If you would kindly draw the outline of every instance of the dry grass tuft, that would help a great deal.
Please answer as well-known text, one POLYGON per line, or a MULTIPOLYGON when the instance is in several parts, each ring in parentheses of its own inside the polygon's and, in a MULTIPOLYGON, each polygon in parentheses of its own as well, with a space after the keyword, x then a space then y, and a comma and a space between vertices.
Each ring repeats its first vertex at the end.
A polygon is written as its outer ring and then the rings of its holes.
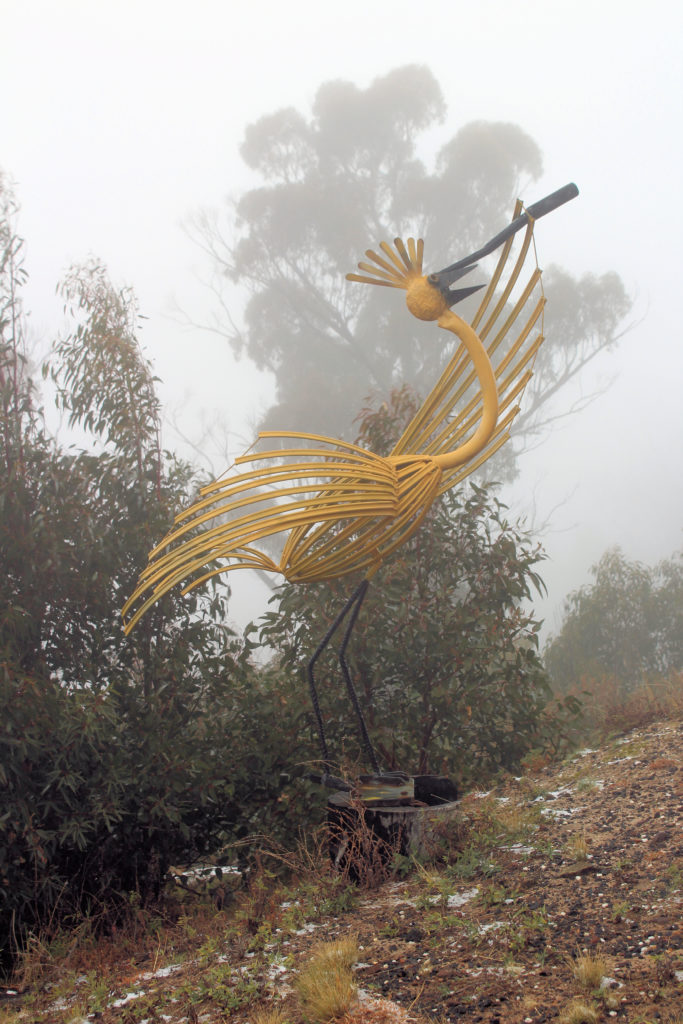
POLYGON ((296 991, 304 1014, 309 1020, 321 1024, 344 1015, 356 998, 357 989, 352 976, 351 967, 358 958, 358 949, 356 937, 352 936, 316 947, 311 960, 301 973, 295 984, 296 991))
POLYGON ((585 832, 583 833, 575 833, 570 836, 566 844, 566 851, 569 858, 578 862, 587 860, 588 856, 588 845, 585 832))
POLYGON ((591 1006, 579 1000, 573 1000, 560 1015, 559 1020, 560 1024, 595 1024, 599 1019, 599 1014, 597 1010, 591 1006))
POLYGON ((611 963, 607 957, 599 954, 578 954, 571 963, 572 969, 575 979, 585 988, 591 990, 598 988, 603 978, 609 974, 611 967, 611 963))
POLYGON ((272 1007, 256 1011, 253 1015, 253 1024, 284 1024, 287 1020, 287 1016, 280 1007, 272 1007))
POLYGON ((323 944, 313 949, 313 956, 328 963, 332 966, 337 965, 343 968, 350 969, 359 958, 359 953, 357 936, 353 934, 330 943, 323 944))

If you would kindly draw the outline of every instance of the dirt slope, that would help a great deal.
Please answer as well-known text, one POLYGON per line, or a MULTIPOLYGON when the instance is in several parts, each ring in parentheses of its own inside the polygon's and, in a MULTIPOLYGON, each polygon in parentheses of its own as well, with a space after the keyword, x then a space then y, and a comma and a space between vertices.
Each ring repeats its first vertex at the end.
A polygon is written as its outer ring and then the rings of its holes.
POLYGON ((510 782, 487 795, 471 794, 462 801, 468 825, 454 876, 466 874, 456 886, 450 880, 423 878, 425 892, 416 896, 415 884, 389 886, 343 926, 358 929, 367 962, 358 972, 360 982, 415 1010, 443 1015, 453 1021, 540 1022, 555 1020, 578 995, 600 1013, 598 1018, 631 1021, 683 1020, 683 725, 668 723, 632 733, 601 751, 583 751, 565 764, 510 782), (573 975, 576 956, 605 957, 601 996, 592 998, 593 984, 582 985, 573 975))
POLYGON ((183 924, 186 945, 181 949, 177 931, 142 940, 140 948, 112 951, 64 978, 51 974, 29 984, 20 996, 2 1000, 0 1022, 23 1021, 179 1022, 254 1021, 258 1010, 279 1006, 283 1021, 296 1024, 302 1019, 291 985, 316 944, 352 934, 358 935, 360 960, 354 972, 362 997, 348 1021, 365 1024, 431 1020, 539 1024, 551 1021, 683 1022, 683 722, 671 721, 636 730, 597 751, 585 750, 561 764, 509 780, 488 794, 470 793, 461 801, 462 821, 441 836, 436 863, 361 895, 324 880, 313 893, 310 880, 284 894, 273 885, 207 917, 205 933, 198 921, 183 924), (582 981, 576 970, 582 966, 595 976, 582 981), (233 923, 241 917, 241 934, 233 923))

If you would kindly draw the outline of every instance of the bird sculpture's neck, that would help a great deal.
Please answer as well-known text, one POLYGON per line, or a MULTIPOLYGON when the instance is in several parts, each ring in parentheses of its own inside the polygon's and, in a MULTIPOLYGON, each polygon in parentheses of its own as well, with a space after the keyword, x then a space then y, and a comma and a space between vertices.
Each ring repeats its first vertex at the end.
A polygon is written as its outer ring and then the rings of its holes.
POLYGON ((498 393, 495 375, 487 351, 473 328, 465 321, 447 308, 438 318, 438 325, 456 335, 465 346, 471 359, 481 387, 483 408, 480 422, 473 436, 466 442, 453 451, 436 456, 434 460, 443 471, 455 468, 469 461, 484 448, 494 433, 498 416, 498 393))
POLYGON ((483 405, 481 420, 473 436, 465 443, 454 450, 434 457, 435 463, 444 471, 456 468, 472 459, 484 448, 494 433, 498 415, 498 393, 495 375, 486 349, 473 328, 449 308, 446 295, 426 277, 416 273, 404 285, 407 291, 406 303, 411 313, 420 320, 437 322, 440 327, 456 335, 466 348, 471 359, 481 388, 483 405))

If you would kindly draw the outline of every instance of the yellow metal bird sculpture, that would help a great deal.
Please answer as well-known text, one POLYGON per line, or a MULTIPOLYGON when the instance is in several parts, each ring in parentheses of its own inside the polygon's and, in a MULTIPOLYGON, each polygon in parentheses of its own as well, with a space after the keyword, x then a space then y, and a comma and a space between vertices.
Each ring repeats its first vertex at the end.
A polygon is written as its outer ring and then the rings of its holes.
POLYGON ((423 275, 423 241, 380 243, 381 254, 368 249, 368 262, 359 263, 360 274, 347 274, 347 280, 405 290, 408 310, 420 320, 435 322, 460 342, 436 384, 386 458, 353 444, 308 433, 262 432, 258 440, 271 443, 270 450, 246 453, 234 463, 241 471, 203 487, 198 500, 177 517, 174 528, 152 551, 135 591, 122 610, 127 633, 150 607, 178 583, 185 593, 218 574, 240 568, 253 568, 281 574, 291 582, 320 581, 362 571, 363 579, 308 663, 308 677, 326 767, 329 759, 314 679, 314 664, 346 616, 350 616, 338 656, 373 770, 380 773, 345 659, 345 651, 369 581, 383 562, 417 530, 436 498, 476 469, 506 441, 541 342, 544 300, 536 261, 528 278, 521 276, 530 254, 535 221, 579 194, 573 183, 525 209, 517 202, 512 222, 481 249, 436 273, 423 275), (452 312, 451 306, 484 285, 453 290, 449 287, 482 259, 502 246, 502 250, 471 324, 452 312), (284 540, 278 557, 259 550, 259 542, 280 534, 284 540), (519 251, 511 258, 514 235, 525 228, 519 251))

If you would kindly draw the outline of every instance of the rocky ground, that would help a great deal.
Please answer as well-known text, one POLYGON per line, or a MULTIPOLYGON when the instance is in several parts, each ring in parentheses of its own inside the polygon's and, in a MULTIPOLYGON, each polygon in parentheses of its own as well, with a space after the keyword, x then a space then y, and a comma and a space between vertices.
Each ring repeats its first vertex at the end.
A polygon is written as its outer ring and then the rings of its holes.
POLYGON ((470 794, 461 809, 475 831, 488 810, 513 833, 501 844, 465 846, 454 872, 465 876, 457 887, 425 876, 425 892, 415 899, 411 885, 387 887, 380 899, 369 899, 354 924, 367 951, 367 965, 359 968, 359 979, 405 1005, 458 1021, 554 1021, 576 996, 598 1007, 602 1016, 630 1021, 683 1020, 683 767, 680 723, 634 732, 607 750, 581 752, 566 764, 511 781, 487 795, 470 794), (605 971, 598 985, 582 985, 572 970, 577 957, 604 957, 605 971), (592 990, 601 988, 600 998, 590 1000, 592 990))
POLYGON ((635 730, 598 750, 582 750, 563 763, 509 779, 490 793, 470 793, 461 800, 461 819, 440 837, 436 861, 368 892, 358 892, 333 880, 316 888, 307 881, 285 893, 266 881, 228 908, 186 923, 183 943, 176 931, 159 933, 155 950, 146 931, 146 953, 128 942, 126 956, 85 960, 67 976, 36 972, 1 1002, 0 1021, 147 1021, 254 1022, 258 1011, 277 1006, 282 1021, 302 1021, 292 985, 315 946, 341 936, 357 935, 360 956, 354 970, 362 999, 348 1016, 353 1022, 455 1021, 528 1024, 614 1020, 643 1024, 683 1021, 683 721, 670 721, 635 730), (190 952, 187 930, 194 930, 190 952))

